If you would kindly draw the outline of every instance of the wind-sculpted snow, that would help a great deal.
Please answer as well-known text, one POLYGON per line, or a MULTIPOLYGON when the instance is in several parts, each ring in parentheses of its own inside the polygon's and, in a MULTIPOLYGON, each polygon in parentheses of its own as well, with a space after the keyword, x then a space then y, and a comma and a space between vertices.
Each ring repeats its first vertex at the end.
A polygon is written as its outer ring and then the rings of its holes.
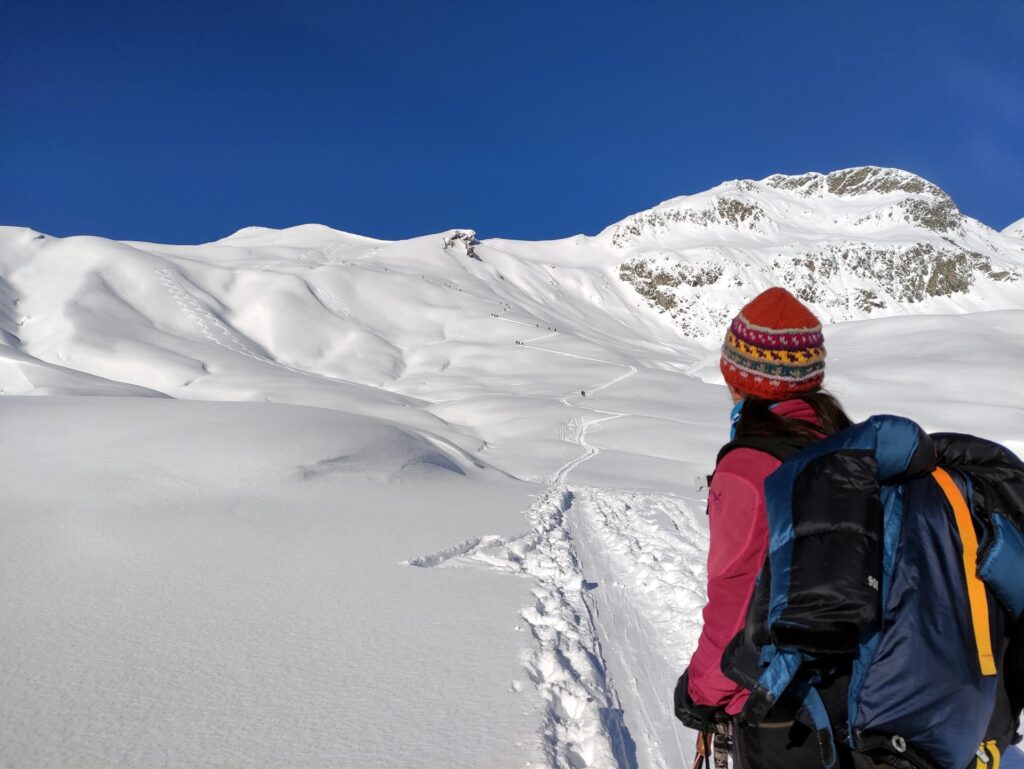
POLYGON ((530 582, 476 574, 411 569, 400 564, 406 553, 437 548, 478 527, 511 538, 525 526, 520 513, 537 489, 378 419, 319 409, 262 403, 206 403, 135 397, 0 398, 0 464, 4 471, 0 587, 0 765, 14 767, 280 767, 515 766, 544 759, 544 743, 534 735, 548 711, 530 691, 509 692, 510 682, 525 679, 523 661, 535 650, 531 633, 517 630, 518 610, 532 601, 530 582))

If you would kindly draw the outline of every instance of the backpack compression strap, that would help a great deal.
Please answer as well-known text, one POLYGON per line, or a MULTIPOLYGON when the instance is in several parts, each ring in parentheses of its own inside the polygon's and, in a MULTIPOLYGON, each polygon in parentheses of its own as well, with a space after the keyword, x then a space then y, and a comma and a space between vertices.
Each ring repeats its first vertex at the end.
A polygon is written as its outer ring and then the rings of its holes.
POLYGON ((990 633, 988 604, 985 585, 977 574, 977 563, 978 541, 970 511, 962 494, 950 475, 943 468, 936 468, 932 474, 947 498, 953 510, 955 521, 961 540, 963 555, 963 562, 974 633, 982 676, 993 676, 997 674, 990 633))

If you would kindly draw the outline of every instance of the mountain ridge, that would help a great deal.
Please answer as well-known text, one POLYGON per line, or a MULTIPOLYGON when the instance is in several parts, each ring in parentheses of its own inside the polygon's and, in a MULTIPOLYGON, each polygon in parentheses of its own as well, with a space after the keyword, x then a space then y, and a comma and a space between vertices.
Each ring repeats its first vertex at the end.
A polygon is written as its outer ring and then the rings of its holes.
POLYGON ((693 195, 676 197, 611 225, 596 236, 624 254, 619 276, 652 306, 671 318, 689 336, 711 335, 729 316, 722 308, 743 302, 753 287, 779 283, 835 321, 886 314, 913 306, 936 308, 934 298, 959 297, 975 310, 994 300, 1001 307, 1007 299, 988 289, 990 284, 1018 284, 1024 277, 1024 250, 1019 242, 963 214, 949 195, 924 178, 901 170, 867 166, 821 174, 773 175, 761 180, 734 180, 693 195), (706 308, 709 290, 716 292, 710 313, 706 308))
POLYGON ((313 224, 282 229, 246 228, 212 243, 188 246, 110 240, 89 236, 55 238, 26 228, 0 227, 0 392, 80 392, 103 381, 176 397, 278 398, 282 380, 302 377, 300 402, 392 416, 419 398, 419 383, 438 375, 470 378, 504 364, 505 344, 572 328, 578 342, 599 357, 670 369, 715 345, 734 310, 769 285, 782 285, 810 304, 826 323, 912 313, 961 313, 1024 307, 1024 240, 992 229, 962 214, 947 194, 923 178, 896 169, 866 168, 726 182, 707 191, 675 198, 614 223, 597 234, 549 241, 479 240, 470 229, 451 229, 401 241, 382 241, 313 224))

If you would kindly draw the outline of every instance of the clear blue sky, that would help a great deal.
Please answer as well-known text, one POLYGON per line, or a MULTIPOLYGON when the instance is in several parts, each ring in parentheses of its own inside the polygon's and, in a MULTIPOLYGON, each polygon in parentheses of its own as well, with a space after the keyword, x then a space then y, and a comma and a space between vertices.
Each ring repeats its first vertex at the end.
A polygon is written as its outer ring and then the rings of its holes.
POLYGON ((594 231, 672 196, 703 190, 723 180, 872 164, 902 167, 946 188, 965 212, 998 229, 1024 215, 1024 0, 902 1, 606 2, 602 0, 245 1, 165 0, 1 0, 0 5, 0 223, 28 226, 56 235, 85 234, 186 244, 212 240, 249 224, 280 227, 311 221, 381 238, 397 238, 471 226, 484 236, 543 239, 594 231))

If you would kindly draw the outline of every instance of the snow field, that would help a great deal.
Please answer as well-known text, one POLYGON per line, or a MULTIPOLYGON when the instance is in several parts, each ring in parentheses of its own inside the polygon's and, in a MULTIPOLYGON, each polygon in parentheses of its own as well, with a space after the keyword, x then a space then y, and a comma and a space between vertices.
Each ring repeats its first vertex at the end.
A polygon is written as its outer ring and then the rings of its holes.
POLYGON ((511 538, 523 532, 522 511, 537 488, 467 460, 459 451, 373 419, 295 406, 124 398, 8 398, 0 401, 6 439, 0 442, 0 470, 4 493, 0 619, 0 767, 361 767, 514 766, 543 759, 544 747, 537 731, 548 707, 533 687, 512 690, 535 646, 530 632, 516 628, 520 608, 532 603, 531 583, 478 572, 411 569, 401 563, 412 554, 438 548, 477 528, 511 538))
MULTIPOLYGON (((0 477, 6 494, 0 525, 0 766, 479 767, 662 769, 692 761, 693 736, 671 717, 671 691, 700 634, 707 535, 699 483, 727 435, 728 402, 718 370, 718 340, 687 340, 616 275, 624 255, 602 236, 532 244, 490 239, 475 247, 481 262, 431 236, 392 244, 307 225, 283 231, 249 228, 216 243, 190 247, 53 237, 0 227, 0 386, 5 394, 76 396, 1 399, 0 477)), ((1022 309, 932 316, 916 305, 912 315, 828 325, 829 383, 856 419, 887 410, 916 418, 928 429, 978 433, 1024 451, 1022 309)), ((931 305, 958 313, 992 305, 1022 306, 1017 283, 931 305)), ((718 230, 704 247, 756 256, 772 238, 718 230)), ((698 304, 710 323, 753 285, 702 288, 698 304)), ((636 246, 681 253, 678 234, 663 233, 636 246)), ((914 233, 882 223, 872 237, 908 238, 914 233)), ((880 201, 863 199, 864 216, 880 201)))

